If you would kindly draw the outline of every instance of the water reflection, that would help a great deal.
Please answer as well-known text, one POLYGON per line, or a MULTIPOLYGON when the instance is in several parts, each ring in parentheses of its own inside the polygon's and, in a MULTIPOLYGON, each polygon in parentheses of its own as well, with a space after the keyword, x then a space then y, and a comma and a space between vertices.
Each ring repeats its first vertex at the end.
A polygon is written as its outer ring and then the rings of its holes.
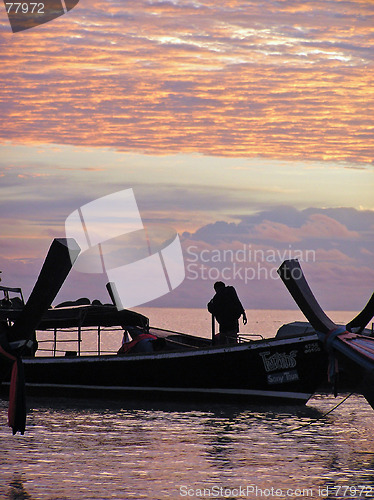
POLYGON ((22 475, 18 473, 15 473, 12 479, 9 484, 9 487, 6 498, 9 500, 21 500, 32 499, 32 498, 27 492, 24 487, 22 475))
POLYGON ((0 498, 6 498, 87 498, 154 499, 179 498, 181 486, 200 487, 256 485, 260 488, 315 488, 314 498, 318 498, 318 487, 362 484, 374 488, 374 437, 372 431, 372 411, 361 397, 354 396, 339 408, 339 412, 323 417, 324 412, 336 404, 336 400, 329 396, 321 396, 313 399, 309 407, 282 407, 206 404, 192 405, 176 403, 103 402, 60 400, 37 399, 29 401, 28 427, 25 436, 12 436, 5 424, 5 407, 0 407, 0 417, 4 423, 0 428, 0 436, 5 453, 1 456, 1 475, 0 498), (281 432, 318 419, 317 423, 305 428, 285 434, 281 432), (23 486, 27 481, 27 493, 23 486))

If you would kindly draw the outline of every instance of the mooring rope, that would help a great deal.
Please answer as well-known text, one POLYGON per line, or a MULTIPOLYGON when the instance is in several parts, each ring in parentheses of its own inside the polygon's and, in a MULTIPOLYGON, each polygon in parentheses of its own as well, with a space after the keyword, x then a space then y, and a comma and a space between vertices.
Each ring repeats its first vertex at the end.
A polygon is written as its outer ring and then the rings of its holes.
POLYGON ((348 394, 348 395, 332 408, 317 418, 312 421, 294 428, 292 429, 288 429, 277 434, 280 435, 290 433, 307 427, 317 422, 331 413, 347 400, 351 395, 355 393, 355 390, 348 394))

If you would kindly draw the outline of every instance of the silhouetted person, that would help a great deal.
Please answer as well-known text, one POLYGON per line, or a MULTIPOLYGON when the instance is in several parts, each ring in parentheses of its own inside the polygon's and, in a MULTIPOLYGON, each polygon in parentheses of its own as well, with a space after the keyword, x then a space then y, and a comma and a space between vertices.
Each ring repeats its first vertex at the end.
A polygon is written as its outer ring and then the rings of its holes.
POLYGON ((230 343, 236 343, 239 330, 239 318, 243 315, 243 324, 247 324, 247 319, 245 311, 237 295, 235 288, 231 286, 226 286, 223 282, 219 281, 214 284, 215 294, 207 306, 209 312, 214 315, 219 325, 219 343, 223 344, 230 343))

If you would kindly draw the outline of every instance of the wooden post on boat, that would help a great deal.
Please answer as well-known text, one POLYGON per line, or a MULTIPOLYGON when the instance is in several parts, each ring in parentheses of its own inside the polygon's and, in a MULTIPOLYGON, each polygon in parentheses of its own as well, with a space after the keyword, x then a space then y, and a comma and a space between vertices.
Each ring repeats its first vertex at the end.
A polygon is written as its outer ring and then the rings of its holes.
POLYGON ((101 354, 101 328, 99 324, 98 327, 98 345, 97 350, 99 357, 101 354))
POLYGON ((78 328, 78 356, 82 355, 81 354, 81 343, 82 339, 81 330, 81 325, 79 325, 78 328))
POLYGON ((215 345, 215 316, 213 314, 211 315, 212 321, 211 325, 212 341, 212 345, 215 345))
POLYGON ((54 330, 54 334, 53 347, 53 357, 57 356, 56 355, 57 345, 57 329, 55 326, 54 330))

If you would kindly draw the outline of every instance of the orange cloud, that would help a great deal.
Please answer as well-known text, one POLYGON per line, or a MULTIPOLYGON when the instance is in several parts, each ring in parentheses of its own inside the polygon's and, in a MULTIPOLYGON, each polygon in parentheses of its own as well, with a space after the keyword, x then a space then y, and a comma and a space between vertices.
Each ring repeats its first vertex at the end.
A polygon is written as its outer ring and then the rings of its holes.
POLYGON ((354 239, 359 238, 359 233, 356 231, 349 230, 345 225, 334 219, 323 214, 312 214, 307 222, 300 229, 300 234, 305 238, 316 238, 341 239, 345 238, 349 239, 353 238, 354 239))
POLYGON ((257 225, 256 224, 249 234, 252 238, 261 239, 292 243, 306 239, 355 239, 359 238, 359 233, 348 229, 345 225, 334 219, 324 214, 312 214, 306 222, 301 227, 295 228, 279 222, 265 220, 257 225))
POLYGON ((82 4, 57 20, 24 33, 12 34, 3 26, 2 85, 3 126, 0 132, 2 139, 116 147, 121 150, 154 153, 197 152, 212 155, 326 160, 371 163, 373 159, 374 96, 371 52, 372 20, 371 3, 357 0, 344 2, 344 12, 339 16, 341 1, 335 0, 322 7, 320 2, 282 1, 272 4, 249 3, 245 8, 241 2, 231 0, 221 5, 208 1, 202 3, 180 2, 113 2, 82 4))

